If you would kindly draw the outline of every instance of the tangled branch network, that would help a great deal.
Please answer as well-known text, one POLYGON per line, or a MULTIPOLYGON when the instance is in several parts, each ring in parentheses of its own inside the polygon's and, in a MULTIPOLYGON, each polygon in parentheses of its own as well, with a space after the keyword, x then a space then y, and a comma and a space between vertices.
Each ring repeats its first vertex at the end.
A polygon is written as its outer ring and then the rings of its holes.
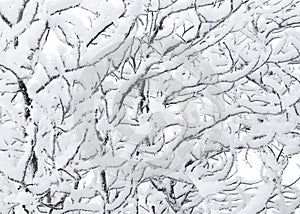
POLYGON ((53 0, 0 0, 0 213, 48 213, 54 214, 73 213, 77 214, 100 213, 106 214, 125 213, 173 214, 232 213, 242 214, 265 213, 300 213, 300 171, 299 166, 300 140, 300 66, 300 2, 296 0, 129 0, 53 0))

